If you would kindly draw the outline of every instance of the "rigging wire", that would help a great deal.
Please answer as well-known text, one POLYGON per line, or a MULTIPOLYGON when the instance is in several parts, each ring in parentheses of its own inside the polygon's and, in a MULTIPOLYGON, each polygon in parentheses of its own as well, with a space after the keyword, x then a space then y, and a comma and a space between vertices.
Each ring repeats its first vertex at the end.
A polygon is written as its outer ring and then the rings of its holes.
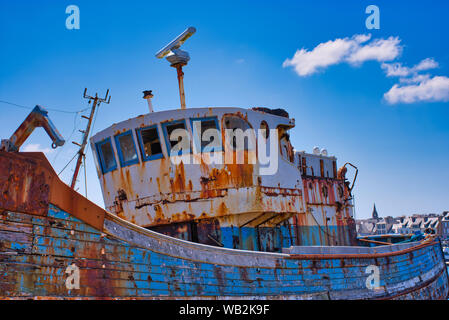
MULTIPOLYGON (((91 107, 86 108, 76 111, 70 111, 54 108, 49 108, 45 107, 46 110, 50 111, 63 113, 70 114, 76 114, 87 110, 91 107)), ((26 106, 18 104, 3 100, 0 100, 0 103, 2 103, 10 105, 17 107, 31 110, 33 107, 26 106)))
POLYGON ((70 163, 74 160, 78 153, 75 153, 75 154, 72 158, 64 167, 58 174, 58 176, 65 170, 70 163))
MULTIPOLYGON (((75 131, 78 127, 77 120, 79 113, 79 112, 75 114, 74 118, 73 129, 67 140, 68 141, 70 141, 75 131)), ((55 162, 57 158, 64 149, 65 151, 64 147, 68 145, 63 145, 57 152, 53 158, 53 163, 55 162)))
POLYGON ((85 188, 85 196, 87 199, 87 180, 86 165, 86 155, 83 155, 84 167, 84 172, 85 188))
MULTIPOLYGON (((83 155, 84 165, 84 171, 85 187, 86 199, 87 197, 87 180, 86 163, 86 154, 83 155)), ((91 130, 92 132, 95 127, 96 120, 98 115, 99 111, 97 111, 94 116, 94 117, 91 130)))

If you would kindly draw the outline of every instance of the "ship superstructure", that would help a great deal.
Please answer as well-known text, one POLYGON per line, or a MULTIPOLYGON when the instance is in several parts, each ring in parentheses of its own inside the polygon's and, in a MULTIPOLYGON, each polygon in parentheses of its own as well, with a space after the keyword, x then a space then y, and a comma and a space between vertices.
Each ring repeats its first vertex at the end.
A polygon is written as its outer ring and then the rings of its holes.
POLYGON ((91 145, 95 155, 98 174, 107 210, 135 224, 182 239, 207 244, 242 249, 268 251, 278 251, 291 245, 352 245, 355 241, 352 199, 348 185, 342 172, 338 173, 336 158, 322 153, 295 152, 290 142, 289 131, 296 124, 285 111, 278 112, 265 108, 214 108, 210 107, 152 112, 113 125, 92 137, 91 145), (257 151, 259 139, 257 128, 266 130, 264 143, 270 146, 270 139, 277 139, 277 149, 268 152, 277 164, 277 168, 273 174, 260 174, 262 166, 257 151), (183 154, 175 155, 170 151, 174 144, 168 136, 176 129, 185 129, 188 146, 183 154), (210 152, 206 152, 201 133, 208 129, 217 130, 220 142, 210 152), (246 138, 243 149, 235 149, 235 140, 227 139, 226 130, 233 132, 240 129, 251 133, 246 138), (232 163, 210 163, 211 158, 227 158, 227 152, 231 154, 232 163), (269 135, 271 128, 277 130, 277 135, 269 135), (196 131, 197 124, 201 124, 202 132, 196 131), (239 154, 244 159, 244 163, 238 163, 239 154))

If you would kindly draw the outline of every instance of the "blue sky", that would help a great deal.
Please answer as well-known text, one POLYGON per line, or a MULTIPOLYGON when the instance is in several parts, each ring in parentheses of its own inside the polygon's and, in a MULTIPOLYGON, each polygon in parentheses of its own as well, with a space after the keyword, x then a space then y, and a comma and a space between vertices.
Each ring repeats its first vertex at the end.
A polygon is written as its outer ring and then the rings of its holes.
MULTIPOLYGON (((142 90, 153 89, 155 110, 174 109, 179 105, 176 74, 167 62, 156 59, 154 55, 161 47, 189 26, 195 26, 198 32, 182 47, 190 53, 191 61, 184 70, 187 107, 200 106, 263 106, 287 109, 298 125, 292 133, 292 142, 297 150, 311 151, 314 146, 324 147, 339 159, 340 165, 350 161, 360 169, 355 189, 357 218, 370 216, 374 201, 380 216, 449 211, 449 111, 447 79, 449 75, 448 2, 444 1, 288 1, 125 1, 0 1, 0 100, 31 107, 37 105, 74 112, 88 106, 82 95, 84 88, 102 96, 108 87, 112 96, 111 104, 101 106, 93 129, 94 133, 112 124, 147 112, 146 102, 142 98, 142 90), (80 10, 80 30, 69 30, 65 28, 66 6, 76 4, 80 10), (380 30, 367 30, 365 8, 372 3, 380 8, 380 30), (431 63, 425 68, 416 67, 424 60, 431 63)), ((50 150, 50 141, 42 130, 35 131, 23 148, 44 150, 58 173, 77 151, 71 140, 80 141, 85 122, 78 114, 50 112, 50 116, 68 142, 62 149, 50 150)), ((8 138, 30 111, 0 102, 0 137, 8 138)), ((103 206, 90 149, 88 155, 88 198, 103 206)), ((67 183, 72 175, 73 164, 60 175, 67 183)), ((81 175, 78 185, 80 193, 84 193, 84 180, 81 175)))

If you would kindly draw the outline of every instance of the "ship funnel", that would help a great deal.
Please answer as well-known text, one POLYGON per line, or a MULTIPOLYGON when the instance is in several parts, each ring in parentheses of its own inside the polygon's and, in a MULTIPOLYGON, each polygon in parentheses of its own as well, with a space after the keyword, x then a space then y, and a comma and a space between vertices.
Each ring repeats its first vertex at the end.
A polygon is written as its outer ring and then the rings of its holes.
POLYGON ((151 114, 154 111, 153 108, 151 99, 153 98, 152 90, 146 90, 142 92, 144 94, 143 98, 147 100, 149 111, 151 114))

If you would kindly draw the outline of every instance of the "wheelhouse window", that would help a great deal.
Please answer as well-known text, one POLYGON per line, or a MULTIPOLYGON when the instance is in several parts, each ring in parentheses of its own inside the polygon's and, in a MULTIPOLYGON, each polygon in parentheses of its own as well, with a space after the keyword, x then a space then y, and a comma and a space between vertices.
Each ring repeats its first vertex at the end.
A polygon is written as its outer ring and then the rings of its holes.
POLYGON ((290 142, 290 137, 289 130, 281 127, 278 127, 279 133, 280 150, 283 158, 288 161, 294 163, 294 155, 293 148, 290 142))
POLYGON ((262 135, 265 140, 268 139, 269 135, 270 131, 269 133, 269 128, 268 123, 264 120, 263 120, 260 125, 260 129, 262 130, 262 135))
POLYGON ((141 151, 142 157, 144 161, 159 159, 163 157, 160 139, 156 125, 148 127, 137 129, 137 134, 141 151))
POLYGON ((116 136, 115 137, 116 144, 119 156, 121 166, 123 167, 138 163, 139 162, 131 130, 123 133, 116 136))
POLYGON ((195 144, 196 150, 203 152, 216 152, 222 150, 221 139, 221 133, 219 129, 217 117, 209 117, 207 118, 201 118, 191 119, 191 125, 193 133, 193 139, 195 144))
POLYGON ((108 138, 100 142, 96 143, 96 149, 101 168, 103 174, 107 173, 107 172, 115 170, 117 166, 110 138, 108 138))
POLYGON ((167 123, 163 123, 162 126, 167 147, 169 155, 178 155, 185 154, 190 152, 190 139, 189 134, 187 130, 185 120, 178 120, 167 123))
POLYGON ((226 131, 226 137, 230 146, 232 146, 233 150, 255 150, 255 138, 254 134, 251 129, 251 127, 247 121, 238 116, 228 115, 223 118, 224 127, 226 131), (241 136, 236 133, 242 130, 245 135, 241 136))

